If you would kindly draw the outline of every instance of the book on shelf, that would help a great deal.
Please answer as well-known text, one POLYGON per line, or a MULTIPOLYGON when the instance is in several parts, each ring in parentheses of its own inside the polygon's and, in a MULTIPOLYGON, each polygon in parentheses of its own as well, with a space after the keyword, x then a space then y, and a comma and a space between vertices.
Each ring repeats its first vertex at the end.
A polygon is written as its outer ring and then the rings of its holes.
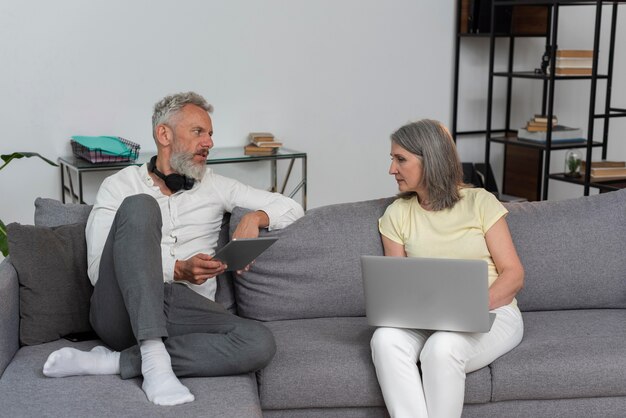
MULTIPOLYGON (((552 139, 551 142, 553 144, 581 144, 586 142, 586 139, 582 138, 568 138, 564 139, 552 139)), ((543 138, 539 138, 521 137, 518 136, 518 140, 524 142, 529 142, 543 144, 547 144, 547 139, 543 138)))
POLYGON ((261 141, 273 141, 275 136, 271 133, 267 132, 252 132, 250 133, 249 134, 249 138, 250 142, 261 141))
POLYGON ((626 177, 626 168, 608 167, 604 167, 602 168, 591 168, 590 172, 592 177, 600 178, 617 177, 626 177))
MULTIPOLYGON (((626 168, 592 168, 591 170, 590 177, 592 181, 602 181, 617 180, 626 179, 626 168)), ((586 173, 582 172, 582 176, 586 173)))
MULTIPOLYGON (((534 127, 547 127, 549 123, 542 121, 529 120, 527 123, 527 126, 534 127)), ((556 126, 558 124, 557 123, 556 119, 553 119, 552 126, 556 126)))
POLYGON ((266 148, 279 148, 283 145, 282 142, 274 141, 256 141, 251 143, 257 146, 257 147, 266 148))
POLYGON ((282 146, 282 142, 276 141, 272 133, 266 133, 256 132, 254 133, 250 133, 249 136, 250 143, 262 148, 278 148, 282 146))
MULTIPOLYGON (((540 124, 547 125, 548 123, 548 116, 546 115, 539 114, 535 114, 533 118, 529 121, 529 123, 536 124, 540 124)), ((558 120, 557 116, 553 114, 552 119, 552 124, 553 126, 557 124, 558 120)))
POLYGON ((575 75, 588 76, 592 75, 592 68, 573 68, 569 67, 565 68, 561 68, 557 67, 556 69, 555 67, 555 75, 575 75))
POLYGON ((244 154, 247 155, 271 155, 276 154, 278 148, 272 147, 261 147, 257 146, 254 144, 249 144, 245 146, 244 147, 244 154))
POLYGON ((586 76, 592 74, 593 62, 593 50, 557 50, 554 68, 555 75, 581 75, 586 76))
MULTIPOLYGON (((603 181, 621 179, 626 179, 626 162, 622 161, 596 161, 591 163, 590 176, 593 181, 603 181)), ((584 176, 586 169, 584 160, 581 164, 581 174, 584 176)))
MULTIPOLYGON (((525 129, 531 132, 536 132, 547 131, 548 127, 547 118, 543 117, 544 118, 539 118, 535 117, 527 122, 525 129)), ((556 117, 553 117, 552 127, 557 126, 557 121, 556 117)))
POLYGON ((558 50, 557 49, 556 54, 557 59, 560 58, 593 58, 593 50, 558 50))
MULTIPOLYGON (((555 71, 555 75, 560 76, 576 75, 581 76, 588 76, 592 75, 592 67, 585 68, 563 67, 557 67, 553 70, 555 71)), ((551 71, 551 67, 548 67, 547 74, 550 75, 551 71)))
POLYGON ((546 132, 548 128, 548 126, 546 125, 536 125, 526 124, 528 125, 524 128, 530 132, 546 132))
POLYGON ((593 62, 593 58, 558 58, 557 56, 555 66, 557 68, 592 68, 593 62))
MULTIPOLYGON (((591 168, 625 168, 626 166, 626 162, 624 161, 610 161, 604 160, 602 161, 592 161, 591 164, 591 168)), ((584 170, 586 167, 586 163, 585 161, 581 161, 581 170, 584 170)))
MULTIPOLYGON (((551 139, 552 143, 578 143, 587 141, 583 137, 583 131, 579 128, 572 128, 561 125, 557 125, 552 128, 552 134, 551 139)), ((530 131, 525 128, 520 128, 518 131, 518 139, 535 142, 544 143, 547 141, 547 131, 530 131)))

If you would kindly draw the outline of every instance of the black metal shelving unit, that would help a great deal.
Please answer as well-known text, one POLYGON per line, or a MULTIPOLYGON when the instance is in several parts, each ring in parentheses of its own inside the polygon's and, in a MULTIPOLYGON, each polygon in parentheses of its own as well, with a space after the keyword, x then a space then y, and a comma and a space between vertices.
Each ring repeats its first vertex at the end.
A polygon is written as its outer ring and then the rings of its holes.
POLYGON ((582 185, 587 196, 591 186, 602 191, 621 189, 624 182, 609 182, 595 183, 591 181, 590 170, 586 170, 584 178, 574 179, 565 176, 561 173, 550 174, 550 151, 578 148, 584 148, 586 152, 586 161, 591 161, 593 148, 602 148, 602 159, 606 159, 608 142, 609 120, 616 117, 626 117, 626 109, 611 107, 611 95, 618 6, 626 1, 586 0, 492 0, 491 9, 491 28, 495 27, 495 19, 499 7, 519 7, 532 6, 545 8, 546 20, 543 33, 527 34, 515 34, 512 29, 508 34, 500 34, 492 32, 479 34, 461 33, 461 9, 463 1, 459 0, 457 18, 458 27, 455 51, 456 56, 452 132, 455 139, 462 135, 485 134, 485 163, 490 164, 491 142, 537 149, 543 153, 543 167, 539 191, 543 200, 547 199, 549 179, 582 185), (521 141, 517 139, 515 130, 510 128, 511 102, 514 79, 534 79, 543 83, 542 101, 541 106, 542 114, 546 114, 549 121, 554 114, 555 83, 568 82, 574 83, 578 80, 587 80, 591 81, 587 131, 587 141, 583 143, 552 143, 552 129, 549 125, 546 144, 521 141), (558 25, 560 7, 581 6, 595 6, 595 12, 593 69, 591 76, 560 76, 551 71, 548 75, 531 71, 513 71, 515 44, 515 38, 530 36, 544 38, 546 46, 551 48, 550 63, 555 62, 558 45, 558 25), (489 68, 486 127, 484 131, 458 131, 459 62, 461 40, 468 36, 489 38, 489 68), (507 78, 505 121, 504 129, 492 129, 493 82, 495 77, 507 78), (608 66, 606 74, 598 74, 598 59, 603 9, 608 6, 611 10, 611 23, 608 52, 608 66), (509 38, 507 71, 495 71, 496 38, 505 37, 509 38), (596 95, 599 80, 604 80, 606 87, 605 111, 601 113, 596 113, 596 95), (604 121, 602 139, 594 140, 594 124, 596 120, 604 121))
MULTIPOLYGON (((542 112, 550 121, 554 114, 554 90, 557 82, 574 82, 578 80, 591 80, 587 130, 587 142, 582 144, 586 151, 585 161, 591 161, 593 148, 602 147, 602 159, 606 159, 608 142, 609 120, 615 117, 626 117, 626 111, 611 106, 611 93, 613 74, 613 63, 615 51, 615 37, 618 5, 625 0, 618 1, 534 0, 492 0, 492 22, 498 7, 518 5, 522 4, 542 6, 548 9, 548 20, 549 35, 546 39, 546 45, 551 47, 550 63, 555 63, 558 45, 559 13, 561 7, 578 6, 595 6, 595 18, 593 46, 593 67, 591 76, 557 76, 553 70, 548 75, 531 72, 513 72, 511 64, 506 72, 494 71, 495 43, 495 35, 490 36, 489 59, 489 78, 487 98, 487 117, 485 151, 485 162, 489 164, 491 141, 506 144, 515 143, 520 146, 523 142, 514 137, 514 132, 507 130, 505 137, 494 137, 491 128, 491 121, 493 98, 493 85, 494 77, 506 77, 510 84, 514 78, 536 79, 543 82, 542 112), (605 6, 610 6, 612 15, 608 49, 609 53, 606 74, 599 74, 598 69, 598 56, 600 49, 600 34, 602 23, 602 11, 605 6), (596 114, 596 96, 599 80, 606 80, 606 93, 605 112, 596 114), (594 124, 598 118, 605 122, 601 141, 594 141, 594 124)), ((550 179, 583 185, 585 196, 589 195, 590 186, 602 190, 610 190, 614 189, 610 184, 591 182, 591 170, 586 170, 583 180, 570 179, 561 173, 550 174, 551 151, 564 149, 581 148, 580 144, 552 144, 552 128, 549 123, 545 144, 529 144, 524 146, 534 147, 543 151, 543 169, 541 185, 541 196, 544 201, 548 198, 548 184, 550 179)), ((507 102, 510 103, 511 90, 509 88, 507 102)), ((509 109, 507 109, 507 125, 510 117, 509 109)), ((510 59, 512 63, 512 53, 510 49, 510 59)))
MULTIPOLYGON (((467 3, 465 7, 471 7, 470 5, 474 1, 466 0, 457 0, 457 14, 455 48, 455 62, 454 75, 453 98, 453 114, 451 126, 451 132, 455 142, 459 136, 474 135, 485 135, 487 130, 458 130, 458 123, 459 93, 460 54, 462 41, 468 39, 482 39, 488 42, 492 37, 497 38, 508 39, 509 50, 508 71, 511 72, 513 67, 513 56, 516 38, 537 38, 535 37, 547 38, 548 34, 547 30, 541 30, 537 31, 521 28, 516 31, 514 27, 509 27, 508 31, 496 32, 491 31, 478 33, 474 32, 463 32, 462 27, 463 11, 462 13, 463 4, 467 3)), ((510 80, 507 84, 507 101, 506 126, 499 129, 491 129, 491 132, 504 134, 510 130, 509 123, 512 84, 510 80)), ((493 20, 489 27, 494 27, 493 20)))
MULTIPOLYGON (((516 25, 513 21, 513 10, 509 11, 508 22, 508 27, 496 26, 496 33, 490 29, 495 27, 493 23, 488 21, 488 28, 484 27, 485 20, 476 24, 479 28, 471 28, 471 22, 463 26, 462 21, 468 18, 469 9, 478 4, 478 0, 457 0, 457 29, 455 41, 455 60, 453 92, 453 115, 451 125, 451 131, 454 141, 463 136, 487 137, 487 130, 459 130, 459 84, 461 44, 465 42, 471 42, 476 39, 480 42, 484 42, 487 48, 492 37, 499 38, 507 42, 509 50, 507 70, 512 72, 513 64, 513 55, 517 38, 547 38, 548 32, 545 23, 546 19, 533 16, 529 19, 524 19, 522 25, 516 25)), ((512 131, 510 126, 512 81, 510 78, 506 86, 506 116, 502 127, 489 129, 491 134, 496 134, 503 138, 509 137, 512 131)), ((491 170, 488 166, 482 164, 487 173, 491 170)))

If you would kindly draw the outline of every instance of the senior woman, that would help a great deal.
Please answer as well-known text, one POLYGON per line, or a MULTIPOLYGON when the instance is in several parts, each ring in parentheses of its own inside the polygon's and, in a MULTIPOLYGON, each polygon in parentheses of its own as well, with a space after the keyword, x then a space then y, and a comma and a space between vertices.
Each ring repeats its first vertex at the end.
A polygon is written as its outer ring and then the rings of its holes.
POLYGON ((485 333, 471 333, 378 327, 371 340, 372 357, 385 402, 392 417, 460 417, 463 408, 466 374, 486 366, 519 344, 523 335, 523 320, 514 297, 523 285, 524 271, 514 246, 505 218, 507 210, 492 194, 481 188, 472 188, 463 183, 461 166, 454 143, 448 130, 439 122, 426 119, 401 127, 391 137, 391 164, 389 172, 397 181, 400 194, 379 220, 379 227, 386 256, 480 259, 488 262, 489 310, 497 314, 490 331, 485 333), (418 360, 421 364, 421 376, 417 364, 418 360))

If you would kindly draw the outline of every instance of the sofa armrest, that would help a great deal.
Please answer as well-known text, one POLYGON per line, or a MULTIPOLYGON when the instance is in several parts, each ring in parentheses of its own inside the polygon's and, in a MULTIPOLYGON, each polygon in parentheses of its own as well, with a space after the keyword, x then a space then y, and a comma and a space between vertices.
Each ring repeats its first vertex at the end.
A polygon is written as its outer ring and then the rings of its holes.
POLYGON ((19 289, 17 273, 10 261, 10 258, 6 258, 0 264, 0 366, 0 377, 12 359, 19 347, 19 289))

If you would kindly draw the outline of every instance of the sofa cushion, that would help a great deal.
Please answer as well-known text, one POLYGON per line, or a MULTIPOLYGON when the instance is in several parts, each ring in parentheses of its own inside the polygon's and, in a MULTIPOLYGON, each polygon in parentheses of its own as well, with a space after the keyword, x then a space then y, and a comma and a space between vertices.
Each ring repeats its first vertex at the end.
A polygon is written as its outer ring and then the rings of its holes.
POLYGON ((480 404, 464 405, 462 418, 594 418, 598 417, 607 418, 624 418, 626 407, 626 397, 600 397, 596 398, 586 398, 539 400, 509 401, 480 404))
MULTIPOLYGON (((365 317, 339 317, 269 322, 265 324, 273 333, 276 340, 277 352, 272 362, 264 369, 258 372, 259 392, 263 409, 275 410, 301 408, 376 407, 384 404, 372 362, 369 342, 375 328, 368 325, 365 317)), ((488 402, 491 396, 491 388, 489 368, 484 368, 468 375, 466 387, 466 403, 488 402)))
POLYGON ((195 401, 190 403, 173 407, 157 406, 149 402, 141 388, 141 378, 122 380, 118 375, 79 376, 63 378, 47 378, 42 373, 43 364, 50 353, 64 346, 73 346, 82 350, 88 350, 101 342, 93 341, 76 343, 61 340, 41 345, 26 347, 20 349, 0 380, 0 404, 2 408, 0 415, 8 417, 169 417, 177 418, 209 416, 233 418, 250 417, 262 417, 254 374, 208 378, 182 378, 181 382, 188 387, 195 396, 195 401))
MULTIPOLYGON (((217 276, 217 285, 215 297, 215 301, 219 303, 232 313, 237 315, 237 308, 234 293, 233 277, 234 273, 229 271, 217 276)), ((230 239, 229 229, 230 217, 230 213, 225 213, 223 219, 217 243, 217 250, 228 243, 230 239)))
POLYGON ((87 267, 85 233, 85 224, 79 223, 50 228, 12 223, 7 226, 11 261, 18 273, 20 308, 20 342, 24 345, 38 344, 55 340, 65 335, 92 331, 89 321, 89 310, 92 287, 87 275, 87 267))
POLYGON ((618 309, 598 310, 580 310, 524 313, 525 333, 523 340, 516 348, 498 359, 491 365, 493 378, 493 397, 494 401, 534 399, 585 398, 620 396, 626 396, 626 310, 618 309))
POLYGON ((19 347, 19 286, 16 272, 14 267, 10 262, 10 256, 0 263, 0 377, 8 364, 9 364, 19 347))
POLYGON ((64 204, 57 200, 37 197, 35 201, 35 210, 34 219, 35 225, 52 227, 75 223, 86 223, 92 208, 92 205, 69 203, 64 204))
MULTIPOLYGON (((250 270, 235 279, 235 294, 239 315, 261 320, 279 320, 305 318, 364 315, 364 304, 360 263, 360 255, 382 255, 382 246, 376 222, 393 199, 379 199, 368 201, 326 206, 310 210, 301 218, 287 228, 263 233, 268 236, 276 236, 280 239, 257 259, 250 270)), ((245 210, 236 207, 231 218, 230 230, 234 231, 245 210)))
MULTIPOLYGON (((86 223, 93 206, 92 205, 69 203, 62 203, 57 200, 46 198, 37 198, 35 201, 35 225, 51 227, 73 223, 86 223)), ((215 299, 231 312, 236 314, 236 307, 231 273, 227 272, 217 277, 217 287, 215 299)), ((226 244, 229 239, 229 228, 230 214, 225 214, 222 222, 222 226, 217 244, 218 248, 226 244)))
POLYGON ((507 219, 515 245, 525 269, 525 281, 524 288, 517 297, 521 311, 565 309, 611 308, 626 308, 626 263, 624 259, 624 238, 626 234, 626 189, 609 193, 563 201, 552 201, 515 203, 506 205, 510 212, 507 219))
POLYGON ((259 392, 263 409, 287 409, 294 408, 379 406, 384 404, 371 359, 369 342, 375 328, 368 325, 364 317, 342 317, 280 321, 265 323, 275 337, 277 350, 272 362, 264 369, 258 372, 259 392))

